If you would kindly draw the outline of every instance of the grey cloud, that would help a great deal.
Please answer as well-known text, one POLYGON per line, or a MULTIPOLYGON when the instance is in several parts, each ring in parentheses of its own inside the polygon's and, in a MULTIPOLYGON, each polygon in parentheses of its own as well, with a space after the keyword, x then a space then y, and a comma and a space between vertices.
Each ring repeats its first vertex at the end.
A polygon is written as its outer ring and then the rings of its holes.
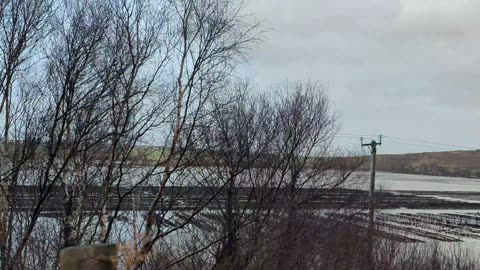
MULTIPOLYGON (((266 36, 265 41, 254 48, 251 62, 244 67, 247 73, 266 85, 287 78, 291 80, 316 80, 328 85, 328 91, 336 108, 342 112, 343 132, 396 134, 401 137, 426 139, 448 143, 456 134, 460 134, 467 145, 478 145, 477 136, 480 131, 473 123, 478 122, 480 102, 480 54, 478 50, 480 43, 480 18, 476 13, 480 7, 480 0, 363 0, 338 1, 316 0, 257 0, 250 2, 249 10, 272 29, 266 36)), ((395 152, 421 151, 433 149, 392 147, 385 150, 395 152)))

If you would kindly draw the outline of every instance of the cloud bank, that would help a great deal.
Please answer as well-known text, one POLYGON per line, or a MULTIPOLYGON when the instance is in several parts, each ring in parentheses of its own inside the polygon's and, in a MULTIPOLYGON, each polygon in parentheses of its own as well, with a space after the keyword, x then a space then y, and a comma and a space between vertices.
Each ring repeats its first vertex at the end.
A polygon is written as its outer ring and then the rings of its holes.
MULTIPOLYGON (((337 1, 315 0, 280 1, 276 0, 256 0, 249 3, 247 10, 255 15, 267 27, 271 29, 265 36, 265 41, 254 48, 251 62, 244 66, 246 74, 265 85, 283 80, 313 80, 325 84, 335 107, 341 114, 343 133, 354 134, 382 134, 404 138, 409 138, 479 147, 480 121, 480 17, 476 13, 480 8, 480 0, 367 0, 361 1, 351 0, 337 1)), ((385 143, 382 150, 390 153, 446 150, 441 148, 412 146, 385 143)), ((339 139, 337 144, 348 147, 359 144, 351 139, 339 139)))

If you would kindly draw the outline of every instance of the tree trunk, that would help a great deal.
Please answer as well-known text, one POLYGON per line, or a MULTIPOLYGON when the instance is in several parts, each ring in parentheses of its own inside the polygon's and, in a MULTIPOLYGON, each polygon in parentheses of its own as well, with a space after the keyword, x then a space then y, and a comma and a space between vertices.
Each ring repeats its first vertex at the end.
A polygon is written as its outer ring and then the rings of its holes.
POLYGON ((8 197, 8 186, 4 185, 0 185, 0 250, 2 265, 3 270, 8 265, 7 246, 8 226, 8 217, 9 213, 7 195, 8 197))
POLYGON ((231 176, 226 190, 225 213, 225 238, 222 253, 219 259, 219 265, 221 269, 236 269, 237 244, 236 226, 235 213, 236 199, 235 180, 234 176, 231 176))
POLYGON ((64 214, 63 237, 63 248, 74 246, 76 245, 76 228, 74 220, 74 207, 73 202, 74 192, 72 187, 66 187, 66 190, 64 200, 64 214))
POLYGON ((294 250, 295 240, 296 233, 295 226, 294 222, 297 222, 297 204, 295 199, 296 183, 296 176, 292 176, 292 178, 288 188, 287 201, 286 209, 287 207, 286 215, 285 220, 286 218, 285 226, 282 231, 281 234, 278 256, 277 265, 277 269, 290 269, 289 265, 290 261, 288 260, 293 256, 289 256, 289 250, 294 250))
POLYGON ((107 203, 105 202, 102 207, 100 221, 100 226, 101 230, 100 237, 100 242, 105 242, 107 237, 108 218, 107 203))

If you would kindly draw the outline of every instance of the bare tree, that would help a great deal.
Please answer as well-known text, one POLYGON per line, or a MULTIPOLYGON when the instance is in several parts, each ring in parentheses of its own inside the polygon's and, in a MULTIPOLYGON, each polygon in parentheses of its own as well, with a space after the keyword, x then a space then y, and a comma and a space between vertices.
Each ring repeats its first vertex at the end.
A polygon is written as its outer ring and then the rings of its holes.
POLYGON ((213 200, 215 208, 210 211, 204 211, 193 220, 192 224, 197 228, 190 231, 184 243, 187 256, 172 261, 188 269, 192 264, 204 266, 194 269, 250 269, 273 268, 284 262, 287 267, 308 258, 305 265, 314 261, 316 254, 306 255, 314 242, 310 241, 308 246, 299 244, 312 228, 329 230, 345 220, 333 216, 335 212, 354 214, 359 210, 347 211, 354 198, 344 197, 345 203, 330 205, 317 205, 312 202, 342 187, 348 187, 352 178, 350 173, 360 165, 359 160, 343 158, 330 146, 335 130, 335 118, 329 113, 327 97, 313 84, 286 84, 277 99, 270 99, 254 94, 249 84, 240 83, 231 88, 229 95, 214 100, 211 113, 201 120, 196 134, 198 149, 206 149, 202 161, 211 178, 204 181, 209 190, 220 190, 213 200), (330 207, 331 215, 319 215, 309 207, 330 207), (288 248, 288 257, 284 259, 279 256, 288 248), (293 171, 297 175, 292 179, 293 171))
MULTIPOLYGON (((0 2, 0 53, 1 57, 0 66, 0 93, 1 97, 0 112, 5 114, 2 127, 4 142, 1 149, 1 166, 0 170, 2 175, 2 197, 8 197, 13 195, 9 192, 9 187, 18 183, 18 174, 25 161, 32 154, 34 146, 29 143, 29 135, 23 133, 26 144, 15 143, 11 144, 7 141, 11 130, 12 122, 17 121, 25 116, 19 116, 27 111, 22 108, 15 108, 12 104, 14 98, 24 97, 25 91, 15 90, 14 85, 24 86, 28 85, 25 75, 32 70, 31 63, 35 57, 34 50, 48 31, 47 26, 47 21, 52 9, 52 1, 30 1, 14 0, 0 2)), ((14 215, 11 211, 2 211, 0 223, 0 248, 2 268, 7 266, 11 252, 14 215)), ((33 121, 25 122, 21 123, 28 125, 21 131, 15 127, 15 138, 22 132, 29 132, 33 121)), ((6 198, 5 209, 10 206, 10 198, 6 198)), ((24 103, 32 104, 30 99, 24 103)))
POLYGON ((0 3, 1 20, 0 24, 1 30, 1 36, 0 49, 2 58, 0 72, 0 93, 2 97, 0 105, 0 112, 5 112, 4 133, 4 141, 8 140, 8 134, 11 123, 10 117, 13 94, 13 85, 19 78, 18 73, 24 72, 29 69, 28 62, 34 55, 34 50, 48 32, 48 18, 51 14, 53 1, 49 0, 30 1, 26 0, 5 0, 0 3))
POLYGON ((87 173, 87 167, 85 161, 88 156, 86 151, 94 144, 102 141, 104 134, 98 131, 99 125, 107 113, 102 106, 102 102, 106 97, 101 77, 97 75, 94 60, 99 53, 102 45, 102 41, 108 28, 108 10, 98 2, 87 3, 79 2, 64 6, 64 16, 58 18, 58 22, 55 26, 56 43, 49 57, 49 83, 58 108, 58 114, 54 116, 54 120, 60 118, 61 124, 53 127, 58 142, 62 147, 63 161, 58 155, 54 158, 61 168, 56 171, 64 170, 60 182, 64 190, 64 200, 65 210, 63 234, 65 247, 76 245, 75 218, 74 200, 85 181, 85 177, 87 173))
MULTIPOLYGON (((134 152, 134 148, 144 142, 145 134, 165 122, 170 112, 165 109, 171 101, 166 98, 166 91, 158 88, 163 87, 159 77, 166 67, 172 48, 171 34, 166 28, 170 18, 167 10, 162 5, 156 6, 148 1, 110 1, 113 15, 111 19, 113 23, 109 36, 112 41, 105 47, 103 63, 98 64, 108 71, 107 76, 103 76, 108 82, 109 102, 106 106, 110 108, 109 123, 105 124, 110 127, 110 136, 105 153, 106 160, 103 164, 106 168, 106 172, 102 182, 102 192, 99 206, 101 210, 100 221, 101 232, 99 241, 106 242, 112 229, 114 220, 117 215, 124 198, 117 191, 118 205, 113 214, 113 218, 108 221, 107 205, 108 197, 111 193, 114 186, 119 187, 130 183, 125 183, 127 179, 123 179, 130 165, 128 161, 133 157, 138 160, 142 160, 141 152, 134 152)), ((150 171, 145 174, 138 184, 147 179, 158 166, 158 161, 150 171)))
MULTIPOLYGON (((300 237, 304 231, 308 230, 310 221, 323 220, 316 214, 303 207, 308 202, 319 198, 339 188, 348 187, 349 182, 355 180, 351 175, 353 171, 357 169, 360 163, 340 157, 340 153, 333 148, 332 143, 334 136, 338 130, 337 118, 330 108, 328 98, 323 90, 317 83, 286 83, 278 89, 279 96, 276 106, 277 111, 276 118, 279 122, 279 133, 276 137, 275 147, 283 162, 279 171, 278 179, 285 189, 283 201, 280 201, 282 211, 278 219, 283 222, 277 227, 279 232, 278 239, 277 263, 275 267, 279 269, 289 269, 293 267, 300 267, 297 263, 305 261, 300 254, 293 254, 294 250, 306 250, 300 237), (312 194, 307 190, 318 190, 312 194)), ((351 198, 343 198, 345 205, 333 206, 332 213, 346 208, 351 198)), ((327 220, 322 223, 327 224, 331 221, 327 215, 327 220)))
POLYGON ((206 1, 188 0, 169 2, 174 11, 173 21, 175 25, 175 54, 178 60, 173 63, 175 81, 173 87, 176 99, 172 119, 171 135, 164 145, 168 146, 168 154, 164 161, 164 171, 160 179, 158 192, 147 213, 143 242, 139 254, 139 265, 144 261, 148 252, 156 241, 163 235, 159 227, 155 228, 159 223, 155 213, 158 206, 164 195, 163 193, 172 175, 182 164, 186 151, 192 143, 191 136, 198 120, 204 113, 206 103, 224 84, 238 59, 243 57, 247 48, 256 38, 255 33, 256 25, 249 25, 245 23, 241 13, 243 7, 235 3, 213 0, 206 1))
POLYGON ((166 267, 181 266, 191 259, 207 267, 237 269, 254 268, 262 264, 274 267, 293 265, 293 261, 286 261, 287 243, 298 243, 296 232, 302 227, 296 220, 315 219, 315 215, 303 208, 313 197, 305 189, 320 188, 325 192, 345 186, 353 169, 345 159, 336 158, 330 142, 337 129, 335 116, 330 111, 326 96, 316 84, 287 84, 274 99, 252 94, 251 85, 231 82, 236 64, 244 59, 250 45, 258 39, 258 25, 248 23, 242 12, 243 3, 218 0, 187 0, 158 2, 154 0, 76 1, 10 0, 0 4, 2 30, 0 82, 1 111, 5 113, 1 176, 5 187, 2 193, 1 221, 0 249, 3 269, 26 268, 37 265, 46 269, 56 267, 59 248, 98 242, 117 242, 121 244, 124 257, 131 256, 126 266, 132 269, 146 267, 157 258, 169 258, 166 267), (196 245, 184 246, 190 239, 198 239, 196 245), (43 234, 45 242, 38 241, 43 234))
POLYGON ((216 99, 213 105, 213 110, 206 123, 202 124, 201 133, 204 148, 208 149, 206 161, 214 178, 210 184, 210 188, 220 188, 224 190, 214 201, 218 205, 219 213, 217 218, 211 218, 221 220, 219 234, 212 230, 213 238, 207 241, 214 241, 221 239, 215 253, 215 262, 214 267, 229 269, 242 269, 250 262, 255 247, 241 239, 247 235, 252 239, 256 238, 271 209, 273 198, 270 198, 265 190, 270 187, 276 166, 274 160, 269 160, 272 156, 272 142, 277 133, 277 129, 273 111, 267 98, 260 96, 252 96, 250 82, 238 82, 232 86, 231 93, 237 93, 220 99, 216 99), (252 249, 246 248, 248 244, 252 249), (258 233, 246 233, 254 231, 258 233))

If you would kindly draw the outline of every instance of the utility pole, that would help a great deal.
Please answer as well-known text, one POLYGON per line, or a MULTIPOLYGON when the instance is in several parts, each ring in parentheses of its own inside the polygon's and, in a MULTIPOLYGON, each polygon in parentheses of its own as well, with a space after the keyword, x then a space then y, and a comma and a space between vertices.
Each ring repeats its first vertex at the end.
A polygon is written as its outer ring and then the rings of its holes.
POLYGON ((373 270, 375 269, 374 259, 373 252, 373 241, 374 237, 373 237, 375 229, 374 219, 375 211, 375 184, 376 164, 376 160, 377 146, 381 146, 382 142, 382 135, 379 135, 379 143, 374 140, 367 144, 363 143, 363 136, 361 139, 361 143, 362 147, 369 147, 371 154, 371 169, 369 195, 369 216, 367 234, 368 239, 367 240, 367 257, 368 269, 373 270))

